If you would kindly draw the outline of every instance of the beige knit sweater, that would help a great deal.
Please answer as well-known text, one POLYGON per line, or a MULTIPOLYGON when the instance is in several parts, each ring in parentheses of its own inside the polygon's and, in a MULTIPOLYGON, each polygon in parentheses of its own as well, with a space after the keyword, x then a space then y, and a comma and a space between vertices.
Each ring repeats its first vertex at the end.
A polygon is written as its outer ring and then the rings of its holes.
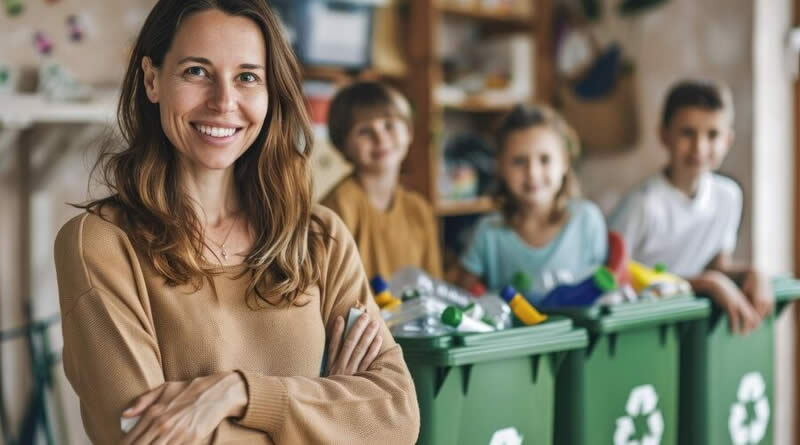
POLYGON ((122 228, 89 212, 72 219, 61 229, 54 246, 63 324, 65 373, 80 398, 83 422, 89 436, 96 444, 111 444, 121 441, 120 416, 136 397, 166 381, 178 381, 239 369, 247 382, 249 402, 243 419, 228 419, 219 425, 209 443, 219 444, 414 444, 419 430, 419 414, 414 386, 398 345, 384 327, 382 352, 367 371, 353 376, 319 377, 326 337, 326 328, 337 315, 345 315, 357 302, 366 306, 375 320, 379 318, 353 239, 339 218, 325 208, 317 206, 313 210, 328 225, 333 237, 321 261, 323 273, 318 285, 308 290, 308 304, 301 307, 270 307, 256 312, 247 307, 244 296, 249 276, 235 278, 244 266, 229 266, 214 278, 216 293, 208 283, 195 293, 190 286, 169 287, 131 243, 122 228))

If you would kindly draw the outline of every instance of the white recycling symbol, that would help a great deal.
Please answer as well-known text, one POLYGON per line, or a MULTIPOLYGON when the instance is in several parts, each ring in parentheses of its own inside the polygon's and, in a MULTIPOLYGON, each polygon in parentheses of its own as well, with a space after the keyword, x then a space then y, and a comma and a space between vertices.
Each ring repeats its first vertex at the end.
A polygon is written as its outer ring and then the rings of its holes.
POLYGON ((659 445, 664 431, 664 422, 662 414, 657 407, 658 403, 658 396, 653 386, 649 384, 634 387, 630 394, 626 406, 626 415, 617 419, 616 424, 616 430, 614 434, 614 445, 659 445), (636 432, 634 420, 638 416, 647 416, 647 421, 648 431, 646 435, 642 436, 641 440, 632 440, 631 438, 636 432))
POLYGON ((766 384, 761 374, 757 372, 751 372, 743 376, 740 382, 737 394, 737 401, 732 405, 728 425, 733 445, 745 445, 758 444, 764 437, 768 426, 770 414, 770 405, 766 393, 766 384), (752 403, 754 407, 755 418, 746 423, 747 417, 746 403, 752 403))
POLYGON ((512 427, 501 429, 495 432, 490 440, 489 445, 522 445, 523 437, 516 428, 512 427))

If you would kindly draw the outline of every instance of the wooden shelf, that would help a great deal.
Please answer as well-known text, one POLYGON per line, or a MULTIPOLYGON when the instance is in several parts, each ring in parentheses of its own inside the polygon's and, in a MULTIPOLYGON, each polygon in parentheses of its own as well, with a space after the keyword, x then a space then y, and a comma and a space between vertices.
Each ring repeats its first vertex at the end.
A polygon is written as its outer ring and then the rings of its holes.
POLYGON ((461 103, 443 103, 438 105, 446 110, 468 113, 500 113, 509 112, 513 108, 514 104, 489 104, 473 101, 468 101, 461 103))
POLYGON ((491 198, 487 196, 482 196, 475 199, 460 201, 439 201, 436 207, 436 213, 440 216, 455 216, 490 212, 495 210, 495 206, 491 198))
POLYGON ((471 7, 462 7, 450 5, 439 5, 435 8, 443 14, 448 16, 480 21, 494 25, 501 25, 513 27, 515 29, 530 29, 533 25, 534 21, 532 16, 521 16, 511 13, 499 12, 489 9, 483 9, 471 7))
POLYGON ((345 83, 355 79, 366 80, 395 79, 404 77, 405 76, 389 73, 381 72, 372 68, 354 69, 349 69, 340 67, 328 66, 303 66, 303 75, 305 79, 331 81, 335 83, 345 83))

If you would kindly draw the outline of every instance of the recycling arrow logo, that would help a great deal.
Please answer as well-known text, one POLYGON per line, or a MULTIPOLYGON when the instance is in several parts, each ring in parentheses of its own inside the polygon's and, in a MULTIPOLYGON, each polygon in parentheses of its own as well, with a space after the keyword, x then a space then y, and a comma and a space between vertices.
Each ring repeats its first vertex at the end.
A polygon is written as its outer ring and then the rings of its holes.
POLYGON ((728 425, 733 445, 745 445, 758 444, 764 437, 768 428, 770 413, 770 405, 766 393, 766 384, 761 374, 757 372, 752 372, 743 376, 740 382, 737 394, 737 401, 732 405, 728 425), (748 419, 747 404, 752 404, 755 418, 748 419))
POLYGON ((523 437, 517 429, 513 427, 501 429, 495 432, 490 440, 489 445, 522 445, 523 437))
POLYGON ((658 408, 658 396, 653 385, 645 384, 634 388, 630 394, 626 406, 626 415, 617 419, 616 424, 616 430, 614 434, 614 445, 659 445, 664 431, 664 422, 662 414, 658 408), (634 419, 640 416, 646 417, 648 432, 643 435, 639 435, 640 440, 635 439, 637 431, 634 419))

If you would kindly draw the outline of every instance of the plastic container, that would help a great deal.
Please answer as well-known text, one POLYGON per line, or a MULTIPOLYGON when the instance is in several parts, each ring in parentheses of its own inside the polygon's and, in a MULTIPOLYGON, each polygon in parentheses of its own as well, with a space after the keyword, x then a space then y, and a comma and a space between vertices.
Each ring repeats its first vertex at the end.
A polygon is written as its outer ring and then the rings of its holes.
POLYGON ((449 306, 442 312, 441 319, 442 323, 446 325, 454 328, 459 332, 490 332, 495 331, 493 327, 477 319, 475 319, 467 315, 460 308, 453 306, 449 306))
POLYGON ((584 329, 576 329, 569 320, 562 317, 553 317, 546 322, 538 325, 482 334, 459 334, 434 337, 397 337, 415 384, 421 417, 421 426, 418 445, 495 445, 524 443, 547 445, 552 444, 556 375, 566 351, 585 347, 588 341, 584 329))
POLYGON ((614 276, 606 266, 601 266, 590 276, 578 283, 570 285, 560 285, 548 292, 539 305, 540 308, 574 307, 591 306, 606 293, 616 289, 616 282, 614 276))
POLYGON ((445 282, 434 278, 430 276, 420 269, 415 267, 409 267, 396 272, 391 279, 390 291, 395 295, 402 295, 410 291, 417 291, 421 295, 435 297, 448 303, 464 308, 476 301, 467 291, 445 282))
POLYGON ((506 286, 501 293, 501 297, 507 302, 515 316, 525 325, 534 325, 542 322, 546 320, 547 316, 540 313, 520 294, 511 286, 506 286))
POLYGON ((680 335, 691 322, 706 317, 711 309, 707 300, 686 296, 665 300, 632 303, 561 311, 571 317, 576 325, 586 328, 590 337, 590 345, 587 349, 571 352, 566 359, 557 382, 555 443, 559 445, 612 444, 643 444, 678 445, 678 399, 680 335))
POLYGON ((774 342, 775 320, 791 302, 800 298, 800 281, 785 278, 773 280, 776 306, 774 315, 765 318, 757 329, 745 336, 735 335, 730 332, 727 316, 715 306, 710 317, 692 324, 692 328, 684 338, 681 357, 680 418, 680 443, 688 445, 713 444, 772 444, 774 420, 774 342))

